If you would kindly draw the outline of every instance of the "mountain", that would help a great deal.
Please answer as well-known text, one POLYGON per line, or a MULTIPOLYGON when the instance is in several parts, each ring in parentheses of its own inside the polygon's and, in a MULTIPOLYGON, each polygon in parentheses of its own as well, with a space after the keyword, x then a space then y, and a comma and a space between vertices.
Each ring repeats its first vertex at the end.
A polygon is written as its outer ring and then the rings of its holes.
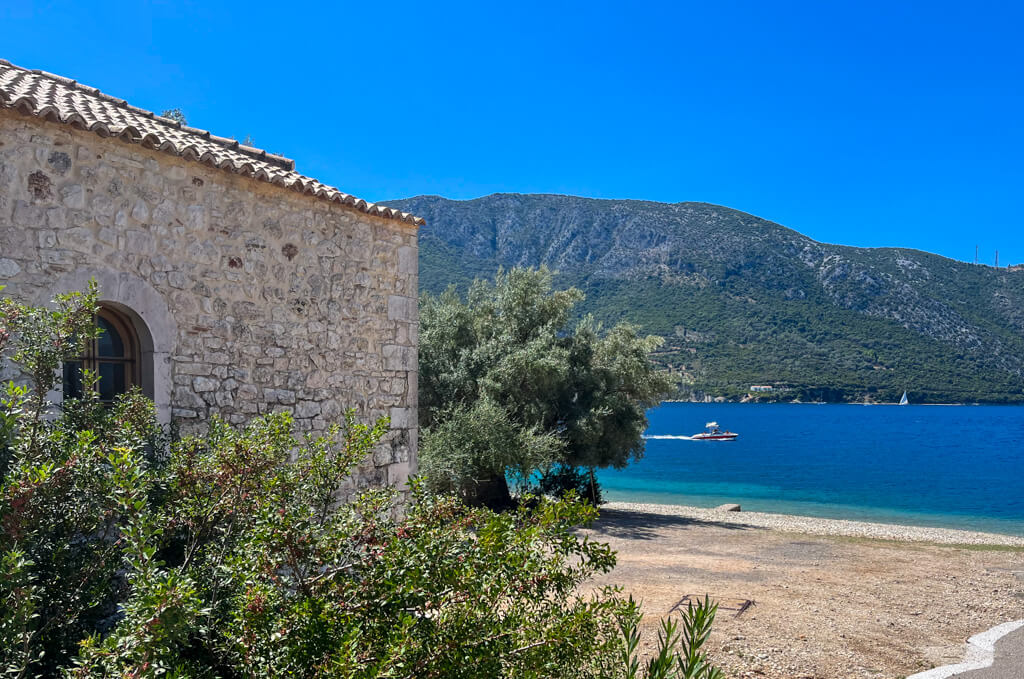
POLYGON ((489 277, 500 267, 546 265, 556 272, 559 285, 576 285, 588 295, 582 309, 610 325, 625 320, 667 340, 655 359, 682 374, 689 394, 747 398, 750 385, 772 384, 776 398, 840 401, 896 401, 905 388, 914 402, 1024 402, 1024 271, 974 265, 915 250, 887 248, 858 248, 820 243, 780 225, 727 207, 691 202, 671 204, 629 200, 603 200, 557 195, 498 194, 461 202, 428 195, 387 203, 426 219, 420 233, 420 288, 436 294, 452 283, 463 289, 476 277, 489 277))

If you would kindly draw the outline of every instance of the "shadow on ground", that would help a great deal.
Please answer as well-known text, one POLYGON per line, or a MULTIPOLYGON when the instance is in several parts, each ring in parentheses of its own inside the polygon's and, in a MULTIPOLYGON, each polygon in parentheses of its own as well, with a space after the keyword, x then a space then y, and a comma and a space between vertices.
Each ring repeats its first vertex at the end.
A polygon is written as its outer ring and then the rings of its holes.
POLYGON ((595 533, 612 537, 625 539, 650 540, 658 538, 661 530, 671 528, 706 527, 715 527, 732 530, 750 530, 750 526, 678 516, 610 509, 600 509, 600 517, 591 528, 595 533))

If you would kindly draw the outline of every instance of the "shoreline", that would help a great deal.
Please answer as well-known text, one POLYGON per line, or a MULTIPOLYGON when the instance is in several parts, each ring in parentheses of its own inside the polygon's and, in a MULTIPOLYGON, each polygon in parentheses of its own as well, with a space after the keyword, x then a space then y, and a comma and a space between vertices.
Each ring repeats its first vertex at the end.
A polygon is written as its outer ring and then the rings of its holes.
POLYGON ((843 520, 615 501, 603 508, 601 516, 584 534, 607 544, 617 553, 615 569, 595 579, 592 586, 619 586, 641 604, 644 614, 641 647, 648 656, 653 653, 661 619, 674 614, 682 597, 707 596, 722 605, 706 649, 712 659, 729 677, 769 679, 824 678, 893 679, 964 661, 964 640, 1021 616, 1021 587, 1024 582, 1024 538, 954 529, 913 527, 843 520), (739 613, 746 601, 754 603, 739 613))
POLYGON ((865 538, 902 542, 928 543, 946 545, 959 545, 1011 547, 1024 549, 1024 537, 959 529, 917 526, 758 512, 735 512, 690 506, 624 502, 607 502, 600 507, 602 511, 606 509, 616 512, 630 512, 675 517, 733 526, 744 526, 789 533, 831 537, 865 538))

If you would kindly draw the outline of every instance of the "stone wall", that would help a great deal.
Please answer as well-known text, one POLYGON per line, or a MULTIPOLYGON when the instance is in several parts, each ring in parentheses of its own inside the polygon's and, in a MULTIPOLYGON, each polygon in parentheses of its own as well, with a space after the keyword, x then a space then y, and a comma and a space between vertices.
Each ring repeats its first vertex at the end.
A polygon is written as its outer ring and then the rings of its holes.
POLYGON ((375 216, 143 147, 0 109, 0 285, 7 284, 4 294, 40 304, 57 292, 80 287, 93 275, 100 282, 100 298, 129 311, 150 343, 147 356, 154 364, 147 390, 157 403, 162 420, 176 422, 184 432, 201 430, 212 413, 238 424, 261 412, 292 411, 300 431, 321 431, 352 406, 363 421, 385 414, 392 418, 392 434, 356 476, 359 485, 402 482, 416 466, 417 233, 411 224, 375 216))

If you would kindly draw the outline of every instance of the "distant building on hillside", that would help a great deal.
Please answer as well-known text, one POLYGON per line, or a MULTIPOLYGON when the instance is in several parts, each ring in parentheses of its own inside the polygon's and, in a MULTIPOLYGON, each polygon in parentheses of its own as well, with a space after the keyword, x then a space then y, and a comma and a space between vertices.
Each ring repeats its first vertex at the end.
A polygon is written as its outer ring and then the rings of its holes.
POLYGON ((751 392, 773 392, 773 387, 769 385, 752 385, 749 390, 751 392))
MULTIPOLYGON (((43 305, 58 292, 84 289, 90 277, 98 280, 101 309, 96 321, 105 331, 103 339, 65 369, 64 392, 52 395, 55 401, 81 390, 80 371, 88 367, 100 373, 100 397, 108 401, 135 384, 154 400, 160 421, 176 423, 184 432, 201 431, 214 413, 238 424, 260 413, 290 410, 300 431, 323 431, 350 406, 364 419, 390 415, 392 432, 354 479, 359 486, 404 481, 415 468, 417 444, 418 217, 356 198, 296 172, 293 161, 148 112, 67 78, 20 68, 0 59, 0 284, 16 299, 43 305)), ((327 134, 330 117, 307 100, 291 108, 300 127, 319 114, 327 134)))

